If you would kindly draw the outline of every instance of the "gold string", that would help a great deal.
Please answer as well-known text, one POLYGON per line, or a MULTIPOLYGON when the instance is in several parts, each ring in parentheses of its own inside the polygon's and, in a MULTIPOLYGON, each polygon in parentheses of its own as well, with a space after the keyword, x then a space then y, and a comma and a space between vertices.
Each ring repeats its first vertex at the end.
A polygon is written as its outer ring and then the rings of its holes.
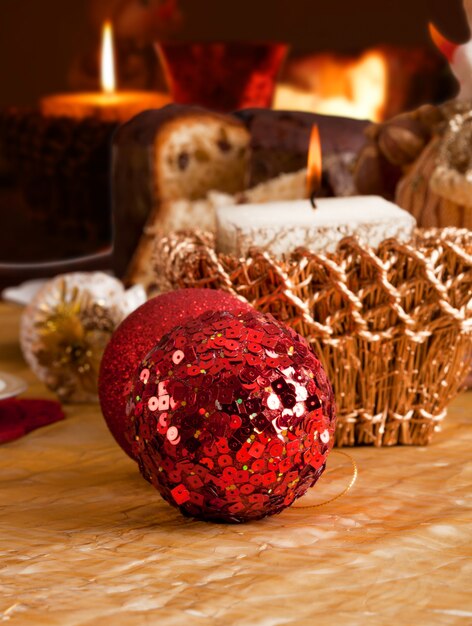
POLYGON ((353 457, 345 452, 338 450, 333 450, 331 454, 337 454, 343 456, 349 460, 351 464, 352 470, 352 474, 351 479, 348 485, 338 494, 332 497, 327 500, 317 504, 309 505, 293 505, 292 508, 299 509, 308 509, 321 507, 333 502, 339 499, 348 493, 354 485, 357 479, 358 475, 358 467, 353 457))

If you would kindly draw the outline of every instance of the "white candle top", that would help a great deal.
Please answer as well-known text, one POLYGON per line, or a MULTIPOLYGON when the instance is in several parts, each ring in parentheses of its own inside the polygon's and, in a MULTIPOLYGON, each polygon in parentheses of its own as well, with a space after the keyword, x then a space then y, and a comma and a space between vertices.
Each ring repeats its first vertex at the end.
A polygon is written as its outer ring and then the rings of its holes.
POLYGON ((252 226, 267 225, 281 218, 286 226, 308 223, 315 224, 362 223, 376 221, 382 221, 398 217, 407 213, 396 205, 379 196, 352 196, 354 197, 330 198, 316 199, 316 209, 314 209, 308 199, 279 202, 272 202, 257 204, 246 204, 227 206, 218 209, 219 215, 238 224, 248 221, 252 226))
POLYGON ((394 204, 378 196, 358 196, 342 198, 323 198, 316 201, 317 208, 315 210, 308 199, 304 200, 236 205, 217 208, 217 249, 222 252, 240 255, 246 255, 250 247, 255 246, 267 250, 276 256, 292 252, 296 247, 303 246, 317 252, 334 251, 338 242, 343 238, 350 235, 357 235, 363 245, 378 246, 382 240, 391 237, 396 237, 402 240, 410 238, 416 223, 411 215, 394 204))

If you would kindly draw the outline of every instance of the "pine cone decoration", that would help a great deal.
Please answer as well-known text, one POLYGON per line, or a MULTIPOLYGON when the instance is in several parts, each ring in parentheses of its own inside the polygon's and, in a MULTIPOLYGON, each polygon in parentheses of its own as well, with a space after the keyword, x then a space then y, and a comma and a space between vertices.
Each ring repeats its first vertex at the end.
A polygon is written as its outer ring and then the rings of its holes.
POLYGON ((427 228, 453 226, 461 228, 472 228, 471 178, 472 174, 472 103, 453 101, 440 106, 426 105, 415 111, 398 116, 382 124, 371 126, 366 130, 369 142, 360 153, 356 166, 355 178, 358 191, 364 194, 379 194, 395 201, 399 206, 408 211, 416 218, 418 226, 427 228))
POLYGON ((446 119, 442 108, 431 105, 425 105, 415 111, 399 115, 381 124, 373 125, 366 130, 369 141, 358 157, 355 174, 356 186, 361 193, 368 194, 378 194, 393 199, 397 185, 405 172, 421 154, 438 127, 446 119))

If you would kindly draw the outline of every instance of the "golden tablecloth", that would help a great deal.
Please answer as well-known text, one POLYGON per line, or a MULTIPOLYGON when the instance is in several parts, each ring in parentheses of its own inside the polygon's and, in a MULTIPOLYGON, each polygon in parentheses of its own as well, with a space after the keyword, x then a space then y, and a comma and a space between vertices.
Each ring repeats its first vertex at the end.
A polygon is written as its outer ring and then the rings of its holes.
MULTIPOLYGON (((291 509, 279 516, 247 525, 215 525, 187 520, 161 500, 157 492, 141 478, 133 462, 114 444, 96 405, 66 407, 67 419, 0 447, 1 486, 0 505, 0 621, 13 625, 80 626, 102 624, 121 626, 148 624, 173 625, 277 626, 286 624, 370 626, 472 624, 472 459, 472 394, 465 394, 452 405, 442 431, 429 448, 355 449, 351 452, 360 469, 359 479, 350 494, 319 509, 291 509)), ((29 396, 51 397, 24 365, 17 342, 19 309, 4 304, 0 306, 0 369, 21 375, 31 383, 29 396)), ((303 503, 326 500, 349 482, 350 470, 340 457, 332 456, 325 476, 303 503)))

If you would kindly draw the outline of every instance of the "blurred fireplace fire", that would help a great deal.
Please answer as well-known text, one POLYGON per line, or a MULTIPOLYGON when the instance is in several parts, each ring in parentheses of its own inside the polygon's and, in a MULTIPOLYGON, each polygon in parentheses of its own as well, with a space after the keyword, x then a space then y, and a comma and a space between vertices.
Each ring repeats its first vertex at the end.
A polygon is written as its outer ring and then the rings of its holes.
POLYGON ((449 74, 445 72, 440 59, 423 49, 406 49, 383 46, 369 49, 355 56, 343 56, 331 53, 318 53, 289 61, 276 92, 274 107, 281 110, 302 110, 324 114, 376 121, 381 121, 401 112, 415 107, 425 102, 434 102, 449 97, 453 88, 449 74))

